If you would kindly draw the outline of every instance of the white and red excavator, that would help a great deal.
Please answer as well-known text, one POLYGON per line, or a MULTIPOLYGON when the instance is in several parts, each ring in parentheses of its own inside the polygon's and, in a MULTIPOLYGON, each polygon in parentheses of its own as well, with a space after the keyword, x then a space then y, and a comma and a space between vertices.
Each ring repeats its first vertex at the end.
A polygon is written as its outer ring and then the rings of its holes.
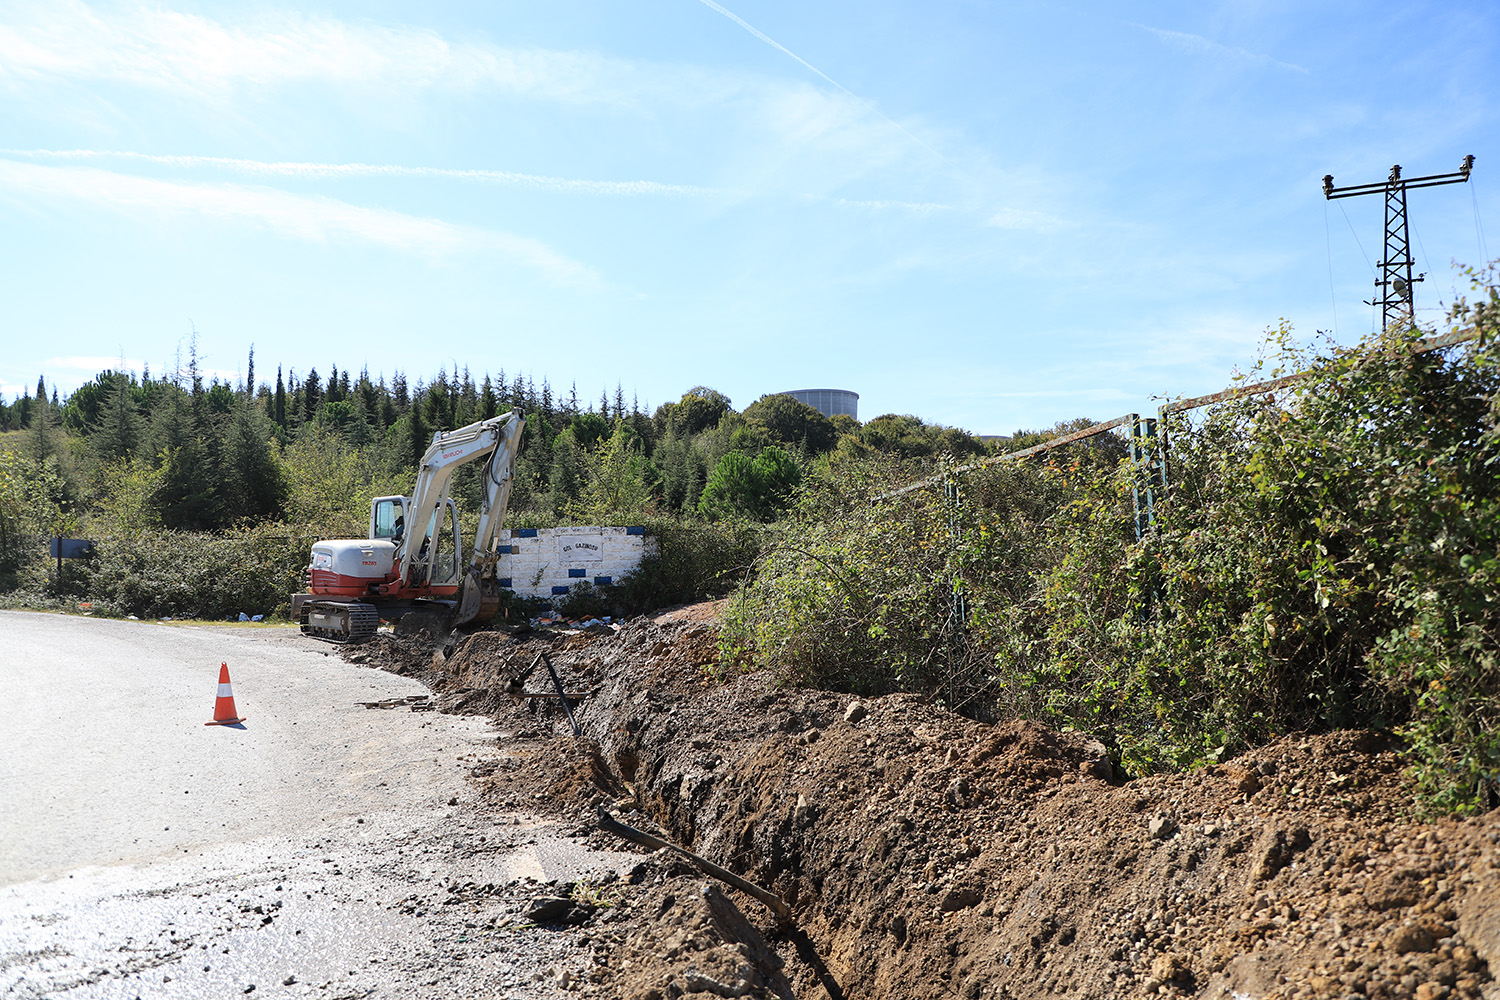
POLYGON ((412 495, 375 497, 371 502, 368 538, 321 540, 313 545, 306 580, 307 592, 291 595, 291 612, 305 634, 341 643, 360 642, 375 634, 382 618, 393 620, 417 611, 438 617, 447 628, 492 619, 500 605, 500 592, 497 581, 498 543, 524 423, 520 410, 436 434, 421 461, 412 495), (483 498, 469 556, 466 560, 457 509, 448 492, 453 476, 459 467, 484 459, 483 498))

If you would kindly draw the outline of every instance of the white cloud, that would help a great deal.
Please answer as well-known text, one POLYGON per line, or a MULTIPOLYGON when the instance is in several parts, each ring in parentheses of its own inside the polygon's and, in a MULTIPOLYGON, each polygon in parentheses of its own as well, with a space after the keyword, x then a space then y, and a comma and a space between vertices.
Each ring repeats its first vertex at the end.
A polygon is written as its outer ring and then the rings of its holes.
POLYGON ((941 160, 946 159, 930 146, 897 122, 887 116, 874 105, 847 88, 807 61, 726 8, 712 0, 699 0, 706 6, 730 20, 761 41, 789 57, 861 105, 868 111, 901 132, 909 139, 941 160))
POLYGON ((67 356, 49 358, 44 363, 46 370, 51 371, 57 369, 95 373, 106 370, 136 372, 142 372, 146 363, 140 359, 99 356, 67 356))
POLYGON ((1151 33, 1170 47, 1189 54, 1223 59, 1227 58, 1238 62, 1272 66, 1301 74, 1309 74, 1309 70, 1302 66, 1278 60, 1271 56, 1225 45, 1192 33, 1157 28, 1141 24, 1132 24, 1151 33))
POLYGON ((1025 231, 1040 234, 1049 234, 1069 227, 1063 219, 1038 211, 1008 207, 997 210, 985 223, 992 227, 1004 230, 1025 231))
MULTIPOLYGON (((270 161, 191 155, 164 155, 122 151, 94 150, 0 149, 0 155, 40 160, 80 161, 103 160, 122 160, 180 169, 217 169, 252 175, 336 180, 359 177, 431 178, 524 187, 540 191, 598 196, 671 197, 744 200, 752 197, 752 191, 648 181, 591 181, 505 171, 377 164, 270 161)), ((877 199, 857 199, 804 195, 800 199, 809 202, 827 202, 837 207, 873 211, 899 211, 922 215, 953 211, 953 206, 940 203, 877 199)), ((1026 213, 1037 217, 1032 228, 1056 219, 1036 213, 1026 213)), ((989 224, 1010 228, 1026 228, 1019 226, 1004 226, 993 218, 989 224)))
POLYGON ((101 11, 74 0, 48 0, 26 6, 0 28, 0 80, 94 79, 118 81, 170 90, 215 91, 234 85, 270 86, 316 81, 338 84, 458 89, 489 87, 561 100, 618 100, 634 70, 629 63, 584 53, 508 49, 482 42, 454 42, 431 30, 353 23, 287 11, 271 11, 235 24, 157 7, 101 11))
POLYGON ((70 150, 6 150, 2 154, 39 159, 68 160, 124 160, 182 169, 210 168, 262 176, 285 176, 316 179, 341 179, 359 177, 435 178, 525 187, 537 190, 586 195, 707 197, 743 197, 744 193, 691 185, 667 184, 649 181, 589 181, 504 171, 354 163, 332 163, 258 160, 190 155, 161 155, 122 151, 74 149, 70 150))
POLYGON ((259 186, 171 182, 83 167, 46 166, 0 159, 0 195, 29 201, 78 201, 129 214, 190 216, 265 229, 292 238, 315 243, 355 242, 438 258, 458 253, 499 252, 555 279, 587 279, 593 277, 586 267, 561 255, 537 240, 321 197, 296 195, 259 186))
MULTIPOLYGON (((900 163, 944 163, 927 129, 913 121, 897 121, 820 73, 817 83, 670 63, 633 61, 590 52, 506 48, 480 38, 448 37, 430 29, 272 10, 228 20, 150 6, 95 8, 75 0, 19 0, 0 27, 0 93, 47 87, 49 100, 68 100, 65 83, 104 93, 103 84, 125 84, 224 109, 271 91, 329 86, 363 99, 402 105, 438 94, 500 93, 570 104, 590 104, 637 109, 648 117, 686 113, 698 129, 707 114, 716 128, 737 134, 735 149, 769 149, 772 157, 790 150, 815 151, 826 157, 818 176, 837 176, 832 184, 900 163)), ((605 194, 717 194, 721 192, 645 181, 596 182, 476 170, 470 179, 605 194)), ((308 164, 276 164, 278 171, 307 170, 308 164)), ((338 165, 346 174, 370 165, 338 165)))

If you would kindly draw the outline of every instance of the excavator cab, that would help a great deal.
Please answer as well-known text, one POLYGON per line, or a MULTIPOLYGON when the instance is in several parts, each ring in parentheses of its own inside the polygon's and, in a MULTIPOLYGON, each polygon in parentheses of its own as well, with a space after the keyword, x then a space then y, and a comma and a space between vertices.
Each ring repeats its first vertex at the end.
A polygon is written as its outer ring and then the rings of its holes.
POLYGON ((407 498, 403 496, 387 496, 374 498, 371 505, 370 529, 368 537, 372 539, 388 539, 399 542, 404 528, 404 514, 407 498))
MULTIPOLYGON (((456 586, 462 571, 462 539, 457 509, 451 498, 445 498, 442 506, 433 512, 417 550, 411 584, 431 586, 456 586), (434 558, 428 558, 434 543, 436 547, 434 558)), ((405 512, 411 499, 403 496, 385 496, 372 499, 369 538, 390 540, 400 546, 410 527, 405 522, 405 512)))

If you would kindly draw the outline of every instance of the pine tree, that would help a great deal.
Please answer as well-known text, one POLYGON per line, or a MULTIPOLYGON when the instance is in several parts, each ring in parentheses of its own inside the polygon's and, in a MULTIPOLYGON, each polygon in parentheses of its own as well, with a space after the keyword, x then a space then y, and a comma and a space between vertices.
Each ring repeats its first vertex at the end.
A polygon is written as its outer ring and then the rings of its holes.
POLYGON ((280 428, 285 429, 287 420, 286 391, 281 366, 278 365, 273 407, 274 407, 273 416, 274 421, 280 428))
POLYGON ((99 458, 109 461, 128 459, 139 452, 142 441, 140 421, 130 396, 130 386, 127 378, 122 375, 116 378, 116 390, 101 416, 101 421, 97 430, 90 438, 90 442, 99 458))
POLYGON ((248 397, 256 397, 254 353, 254 346, 252 342, 249 349, 247 364, 247 369, 245 383, 245 390, 248 397))
POLYGON ((479 408, 478 393, 468 367, 465 365, 457 396, 457 403, 454 419, 454 426, 464 426, 474 421, 479 408))
MULTIPOLYGON (((59 422, 56 407, 48 401, 44 391, 40 391, 33 403, 30 424, 31 433, 28 449, 31 457, 40 462, 54 456, 58 450, 59 422)), ((39 390, 43 389, 39 379, 39 390)))
POLYGON ((195 402, 203 395, 204 390, 201 369, 197 352, 197 335, 195 330, 190 339, 189 368, 192 390, 192 395, 195 402))
POLYGON ((226 447, 224 503, 219 522, 226 524, 246 518, 260 518, 279 515, 285 498, 285 482, 270 447, 269 440, 271 429, 256 407, 246 404, 236 407, 226 447))
POLYGON ((548 486, 547 503, 555 515, 562 515, 568 504, 578 497, 581 487, 581 460, 580 451, 570 430, 565 430, 553 440, 551 467, 548 471, 548 486))
POLYGON ((490 376, 486 373, 481 388, 479 398, 479 411, 480 419, 490 419, 498 414, 498 403, 490 376))
POLYGON ((321 402, 322 392, 320 378, 315 368, 311 368, 302 385, 303 400, 301 408, 301 414, 303 422, 311 422, 316 418, 321 402))
POLYGON ((420 393, 409 410, 410 426, 410 451, 411 467, 420 471, 422 459, 431 442, 431 433, 422 415, 423 407, 420 393))

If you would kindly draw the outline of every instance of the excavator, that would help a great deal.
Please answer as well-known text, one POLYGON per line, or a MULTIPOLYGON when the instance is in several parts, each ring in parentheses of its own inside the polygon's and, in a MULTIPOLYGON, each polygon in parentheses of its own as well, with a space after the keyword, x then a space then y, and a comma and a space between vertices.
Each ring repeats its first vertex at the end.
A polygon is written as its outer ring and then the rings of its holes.
POLYGON ((376 634, 382 618, 392 621, 415 611, 436 616, 450 628, 491 619, 501 604, 497 576, 499 529, 504 518, 524 422, 520 409, 448 432, 437 431, 422 458, 411 496, 382 496, 371 500, 368 538, 320 540, 313 545, 306 573, 306 592, 291 595, 291 612, 305 634, 337 643, 359 643, 376 634), (447 491, 458 468, 484 459, 482 504, 470 553, 466 561, 457 509, 447 491))

